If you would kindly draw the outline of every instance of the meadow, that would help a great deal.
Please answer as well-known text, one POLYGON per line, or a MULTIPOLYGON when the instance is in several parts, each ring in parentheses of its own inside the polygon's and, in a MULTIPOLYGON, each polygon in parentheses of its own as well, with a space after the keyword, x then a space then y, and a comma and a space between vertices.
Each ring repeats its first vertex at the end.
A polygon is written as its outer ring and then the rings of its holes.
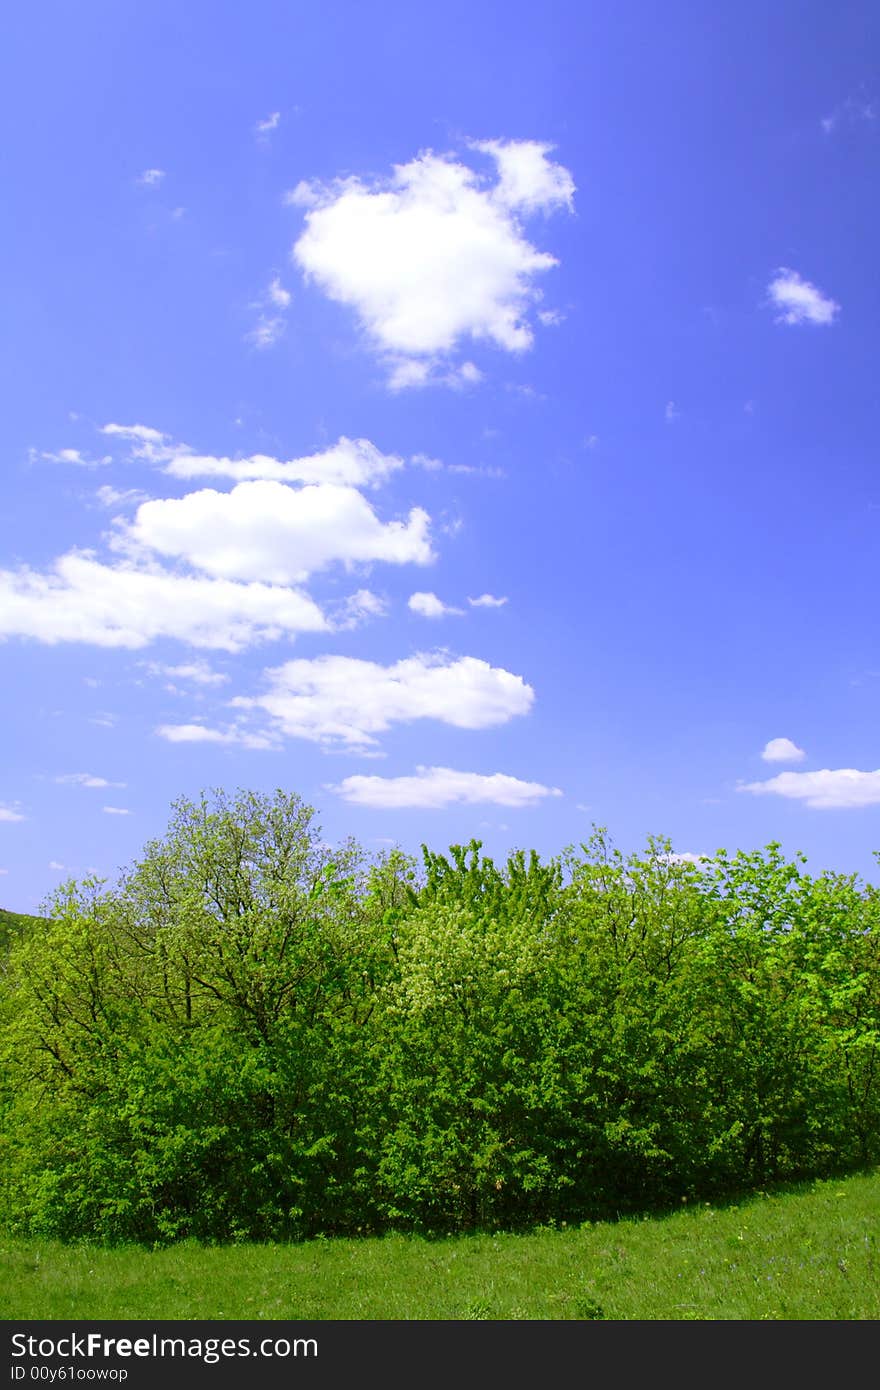
POLYGON ((290 1244, 203 1245, 191 1240, 159 1250, 126 1246, 111 1249, 46 1240, 0 1240, 0 1304, 5 1320, 161 1319, 258 1320, 864 1320, 880 1318, 880 1263, 876 1244, 880 1225, 880 1172, 804 1184, 789 1191, 753 1194, 729 1205, 685 1205, 670 1214, 516 1234, 492 1233, 435 1239, 400 1235, 361 1239, 322 1239, 290 1244))
POLYGON ((517 850, 499 867, 473 842, 414 860, 394 851, 371 858, 352 841, 328 848, 299 798, 280 792, 180 800, 169 829, 115 885, 89 880, 63 884, 39 920, 0 913, 0 1250, 2 1313, 7 1319, 560 1320, 874 1319, 880 1315, 876 1246, 880 1193, 880 891, 847 875, 807 874, 802 856, 786 861, 778 847, 681 863, 662 839, 624 857, 602 831, 550 861, 517 850))

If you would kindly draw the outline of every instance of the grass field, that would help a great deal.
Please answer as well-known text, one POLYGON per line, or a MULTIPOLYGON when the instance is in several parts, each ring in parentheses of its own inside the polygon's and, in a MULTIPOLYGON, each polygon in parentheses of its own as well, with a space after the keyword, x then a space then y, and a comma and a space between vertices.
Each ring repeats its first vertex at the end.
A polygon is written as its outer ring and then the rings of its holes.
POLYGON ((0 1315, 7 1320, 47 1319, 532 1320, 604 1319, 609 1320, 863 1320, 880 1318, 880 1176, 879 1172, 773 1194, 755 1194, 735 1205, 687 1207, 664 1217, 586 1225, 576 1228, 429 1240, 401 1235, 365 1240, 327 1239, 292 1245, 202 1246, 189 1242, 155 1252, 133 1247, 107 1249, 32 1240, 0 1240, 0 1315))

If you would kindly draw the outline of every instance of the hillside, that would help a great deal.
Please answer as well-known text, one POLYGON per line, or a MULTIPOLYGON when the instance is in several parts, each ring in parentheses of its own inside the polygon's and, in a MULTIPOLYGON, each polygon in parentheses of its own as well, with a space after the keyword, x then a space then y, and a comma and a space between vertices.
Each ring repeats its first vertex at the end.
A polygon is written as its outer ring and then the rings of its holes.
POLYGON ((47 919, 39 916, 17 913, 4 909, 0 909, 0 956, 5 955, 15 940, 26 933, 39 927, 45 925, 47 919))

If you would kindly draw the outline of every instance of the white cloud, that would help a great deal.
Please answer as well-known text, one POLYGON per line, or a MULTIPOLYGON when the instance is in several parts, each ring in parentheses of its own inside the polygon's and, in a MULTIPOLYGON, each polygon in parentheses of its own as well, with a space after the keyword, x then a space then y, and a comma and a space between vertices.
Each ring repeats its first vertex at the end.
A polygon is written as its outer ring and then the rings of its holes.
POLYGON ((165 434, 157 429, 139 424, 124 426, 117 423, 109 423, 101 427, 100 433, 134 440, 144 444, 159 444, 167 438, 165 434))
POLYGON ((664 414, 665 422, 672 425, 680 416, 680 412, 677 408, 674 402, 670 400, 666 404, 664 414))
POLYGON ((483 374, 473 362, 467 361, 448 370, 442 370, 435 360, 419 360, 412 358, 389 358, 387 363, 389 372, 388 381, 389 388, 394 391, 431 385, 443 385, 460 390, 479 383, 483 378, 483 374))
POLYGON ((773 305, 779 310, 775 322, 794 325, 808 322, 821 325, 831 324, 841 306, 808 281, 804 280, 796 271, 781 266, 768 286, 768 294, 773 305))
POLYGON ((282 199, 283 205, 288 206, 315 207, 321 202, 320 186, 306 180, 300 180, 294 188, 285 192, 282 199))
POLYGON ((50 870, 61 872, 67 872, 67 867, 63 863, 54 860, 50 860, 48 866, 50 870))
POLYGON ((431 592, 416 592, 411 595, 408 601, 408 608, 413 612, 425 618, 436 619, 451 615, 461 615, 463 610, 444 603, 438 596, 431 592))
POLYGON ((467 601, 471 606, 476 607, 498 608, 505 605, 508 601, 507 595, 498 597, 485 593, 475 598, 468 597, 467 601))
POLYGON ((414 776, 387 778, 376 776, 355 775, 345 778, 339 785, 329 787, 350 803, 383 809, 412 808, 441 808, 456 804, 474 804, 489 803, 511 807, 530 806, 547 797, 562 796, 561 790, 499 773, 484 775, 441 767, 419 766, 414 776))
POLYGON ((151 427, 138 424, 126 426, 115 423, 109 423, 101 427, 101 433, 122 439, 129 444, 131 457, 141 459, 153 464, 164 463, 179 456, 192 452, 187 445, 173 442, 168 435, 151 427))
POLYGON ((434 719, 462 729, 490 728, 530 711, 535 691, 519 676, 472 657, 453 657, 448 652, 419 653, 388 667, 364 660, 328 655, 309 660, 293 660, 266 672, 270 690, 260 697, 237 697, 230 703, 239 708, 262 708, 286 735, 336 746, 376 745, 376 735, 385 732, 395 723, 408 723, 418 719, 434 719))
POLYGON ((255 131, 259 134, 268 134, 274 131, 278 126, 280 122, 280 112, 276 111, 264 119, 257 122, 255 126, 255 131))
POLYGON ((112 815, 125 816, 132 814, 129 809, 105 805, 102 809, 104 813, 112 815))
POLYGON ((707 856, 691 852, 671 852, 661 856, 665 862, 672 863, 686 863, 700 865, 707 856))
POLYGON ((387 599, 366 589, 359 589, 353 594, 339 601, 327 605, 328 614, 334 630, 350 630, 371 618, 386 616, 388 609, 387 599))
POLYGON ((864 807, 880 804, 880 769, 873 771, 863 771, 852 769, 825 769, 811 772, 784 772, 769 780, 738 785, 737 790, 757 794, 769 794, 802 801, 811 808, 823 809, 864 807))
POLYGON ((216 672, 204 661, 195 661, 176 665, 164 665, 156 662, 142 663, 151 675, 164 677, 173 680, 188 681, 200 685, 219 685, 227 682, 230 678, 224 673, 216 672))
POLYGON ((141 173, 137 179, 137 183, 145 187, 156 187, 163 181, 166 176, 166 172, 158 168, 148 168, 141 173))
POLYGON ((9 806, 0 804, 0 822, 6 822, 10 823, 23 821, 26 817, 23 814, 9 806))
POLYGON ((109 464, 113 462, 112 456, 108 455, 95 459, 84 455, 80 450, 73 448, 65 448, 55 452, 42 452, 39 456, 45 461, 67 463, 89 468, 97 467, 109 464))
POLYGON ((293 297, 283 285, 276 274, 271 280, 265 294, 252 306, 260 311, 256 324, 245 334, 245 338, 259 349, 265 349, 274 345, 284 333, 286 326, 285 315, 293 297))
POLYGON ((168 474, 181 478, 208 476, 228 477, 237 481, 264 480, 293 483, 333 483, 349 486, 372 486, 382 482, 395 471, 403 467, 402 458, 381 453, 376 446, 366 439, 350 439, 342 435, 336 444, 318 453, 286 461, 259 454, 241 459, 200 455, 187 452, 171 458, 165 469, 168 474))
POLYGON ((761 752, 762 759, 769 762, 795 762, 803 760, 806 755, 805 751, 797 746, 792 740, 784 737, 769 740, 761 752))
POLYGON ((276 746, 272 738, 266 735, 251 732, 236 726, 230 726, 221 730, 198 724, 191 723, 179 725, 162 725, 157 727, 155 731, 157 735, 172 743, 201 743, 236 744, 251 749, 265 750, 276 746))
POLYGON ((525 237, 515 214, 570 206, 573 184, 567 171, 545 159, 548 147, 532 142, 489 142, 471 146, 493 154, 499 175, 493 186, 463 163, 426 151, 407 164, 395 165, 392 177, 368 184, 355 177, 328 184, 299 184, 286 201, 306 207, 305 228, 292 250, 295 262, 330 298, 354 308, 369 337, 388 362, 394 389, 426 384, 431 378, 459 385, 478 380, 478 369, 471 363, 450 372, 441 362, 463 340, 489 341, 506 351, 521 352, 533 343, 528 311, 538 297, 534 279, 557 264, 554 256, 537 250, 525 237))
POLYGON ((183 560, 217 577, 266 581, 275 584, 296 583, 338 561, 349 566, 372 562, 428 564, 434 557, 429 538, 430 517, 422 508, 413 508, 405 520, 382 523, 360 492, 339 484, 309 484, 297 490, 272 480, 240 482, 229 494, 206 488, 179 499, 152 500, 141 505, 131 525, 119 525, 113 545, 119 551, 141 546, 183 560))
POLYGON ((4 876, 8 874, 8 869, 4 868, 0 868, 0 876, 4 876))
POLYGON ((472 142, 472 148, 491 155, 496 161, 499 177, 492 195, 494 201, 508 208, 530 212, 549 211, 556 207, 564 207, 572 211, 575 186, 569 171, 562 166, 547 159, 547 155, 554 147, 549 144, 533 141, 492 141, 472 142))
POLYGON ((830 135, 843 124, 851 125, 863 122, 873 122, 877 117, 877 105, 872 101, 866 100, 862 97, 849 97, 842 102, 827 116, 821 118, 820 123, 822 128, 826 134, 830 135))
POLYGON ((290 292, 281 283, 280 278, 276 275, 271 279, 267 294, 269 300, 277 307, 283 309, 287 309, 291 302, 292 297, 290 292))
POLYGON ((101 505, 109 508, 136 505, 149 499, 148 494, 139 489, 118 489, 110 485, 104 485, 96 490, 95 496, 101 505))
POLYGON ((255 326, 245 335, 246 339, 259 349, 266 349, 274 345, 283 334, 286 326, 283 317, 276 315, 269 315, 261 314, 255 326))
POLYGON ((156 639, 170 637, 200 647, 236 652, 256 643, 288 638, 301 631, 326 631, 329 625, 317 605, 309 597, 292 589, 259 583, 239 584, 225 580, 188 576, 125 564, 109 565, 98 562, 90 552, 71 552, 61 557, 48 574, 29 569, 0 571, 0 637, 25 636, 49 644, 72 641, 107 647, 141 648, 156 639))
POLYGON ((103 789, 111 787, 120 788, 125 787, 126 783, 110 781, 102 777, 87 773, 81 772, 58 775, 54 778, 57 784, 76 785, 88 788, 103 789))

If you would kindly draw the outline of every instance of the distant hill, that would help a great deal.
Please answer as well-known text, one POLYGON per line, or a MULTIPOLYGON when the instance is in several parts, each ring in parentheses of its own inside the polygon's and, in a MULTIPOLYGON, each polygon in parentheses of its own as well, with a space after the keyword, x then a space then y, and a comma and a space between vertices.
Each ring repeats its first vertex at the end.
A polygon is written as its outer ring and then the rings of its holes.
POLYGON ((46 925, 48 919, 38 916, 17 913, 0 908, 0 957, 6 956, 14 941, 29 932, 46 925))

